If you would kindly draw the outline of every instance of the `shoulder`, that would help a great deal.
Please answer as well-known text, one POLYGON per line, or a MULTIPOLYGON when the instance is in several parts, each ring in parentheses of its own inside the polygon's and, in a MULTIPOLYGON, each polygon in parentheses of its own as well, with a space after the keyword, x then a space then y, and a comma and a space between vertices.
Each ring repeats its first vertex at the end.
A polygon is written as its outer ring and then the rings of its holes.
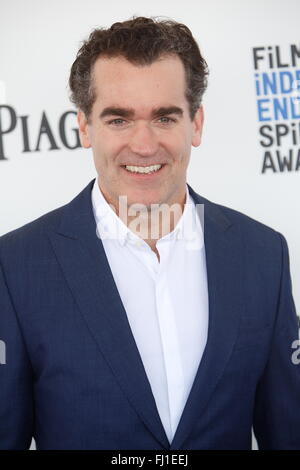
POLYGON ((17 255, 29 257, 32 255, 36 257, 42 255, 43 251, 49 244, 46 234, 58 230, 63 219, 68 213, 70 221, 79 218, 84 210, 90 210, 91 203, 90 196, 94 180, 92 180, 86 187, 69 202, 49 212, 26 224, 5 234, 0 237, 0 258, 9 254, 15 258, 17 255))
POLYGON ((0 237, 0 260, 6 259, 19 259, 25 256, 37 256, 43 245, 48 242, 45 235, 47 231, 54 229, 58 226, 62 214, 64 210, 65 206, 62 206, 41 216, 34 220, 1 236, 0 237))
POLYGON ((281 259, 282 251, 286 248, 287 250, 287 243, 283 234, 273 228, 254 218, 239 211, 219 204, 215 204, 216 208, 221 211, 232 224, 233 226, 237 227, 244 243, 245 250, 250 252, 255 249, 258 253, 263 252, 272 256, 277 256, 281 259))
POLYGON ((197 193, 189 186, 190 193, 196 203, 204 204, 204 214, 206 218, 225 228, 232 226, 238 227, 242 234, 248 234, 248 238, 262 238, 263 240, 274 241, 278 243, 278 241, 282 235, 277 230, 250 216, 233 208, 212 201, 197 193))
POLYGON ((248 237, 260 238, 265 239, 277 241, 281 234, 276 230, 272 227, 244 213, 229 207, 220 204, 212 203, 215 206, 217 210, 221 211, 227 218, 231 223, 237 225, 245 235, 248 234, 248 237))
POLYGON ((233 244, 238 240, 240 241, 239 246, 242 247, 244 255, 249 256, 250 264, 252 256, 257 260, 261 257, 261 263, 265 264, 281 266, 282 256, 288 254, 287 242, 285 238, 280 232, 260 221, 244 213, 234 209, 207 199, 200 195, 190 188, 191 194, 195 202, 204 205, 204 234, 208 229, 207 224, 210 224, 210 230, 220 230, 220 233, 226 233, 233 244))

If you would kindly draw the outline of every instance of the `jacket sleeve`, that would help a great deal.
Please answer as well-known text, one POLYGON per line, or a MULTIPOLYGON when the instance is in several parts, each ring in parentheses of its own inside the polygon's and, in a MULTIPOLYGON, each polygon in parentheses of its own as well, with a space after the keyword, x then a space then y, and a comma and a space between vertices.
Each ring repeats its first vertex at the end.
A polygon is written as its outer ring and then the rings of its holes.
POLYGON ((4 275, 4 271, 0 260, 0 449, 8 450, 13 449, 29 449, 32 440, 34 419, 33 416, 33 383, 32 370, 16 314, 4 275))
POLYGON ((253 425, 254 433, 257 440, 259 449, 292 450, 300 449, 300 350, 298 324, 298 319, 292 294, 292 288, 290 272, 288 247, 285 238, 280 234, 282 250, 282 266, 280 290, 277 307, 277 312, 268 362, 257 388, 256 394, 253 425))

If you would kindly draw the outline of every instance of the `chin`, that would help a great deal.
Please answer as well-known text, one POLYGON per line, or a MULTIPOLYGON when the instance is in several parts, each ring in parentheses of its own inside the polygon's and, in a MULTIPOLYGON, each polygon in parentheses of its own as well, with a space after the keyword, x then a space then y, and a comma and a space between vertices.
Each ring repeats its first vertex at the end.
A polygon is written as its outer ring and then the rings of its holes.
POLYGON ((135 204, 135 203, 139 204, 143 204, 145 207, 146 205, 149 210, 151 208, 151 204, 158 204, 162 201, 159 195, 147 196, 145 194, 137 193, 135 194, 128 194, 127 199, 128 205, 135 204))

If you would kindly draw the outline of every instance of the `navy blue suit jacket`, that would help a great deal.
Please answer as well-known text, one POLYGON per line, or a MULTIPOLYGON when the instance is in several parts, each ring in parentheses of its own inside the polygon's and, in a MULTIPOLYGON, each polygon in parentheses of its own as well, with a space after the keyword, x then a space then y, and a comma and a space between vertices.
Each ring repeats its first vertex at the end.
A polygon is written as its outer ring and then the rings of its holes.
POLYGON ((91 201, 92 180, 82 192, 69 203, 12 232, 0 237, 0 338, 6 345, 6 364, 0 364, 0 449, 28 449, 33 435, 38 449, 250 449, 252 425, 261 449, 300 449, 300 366, 292 362, 292 344, 298 337, 298 325, 292 294, 287 243, 281 234, 240 213, 208 201, 188 187, 196 204, 204 204, 204 231, 209 293, 209 327, 207 344, 173 441, 169 444, 157 410, 153 395, 101 242, 97 237, 91 201))

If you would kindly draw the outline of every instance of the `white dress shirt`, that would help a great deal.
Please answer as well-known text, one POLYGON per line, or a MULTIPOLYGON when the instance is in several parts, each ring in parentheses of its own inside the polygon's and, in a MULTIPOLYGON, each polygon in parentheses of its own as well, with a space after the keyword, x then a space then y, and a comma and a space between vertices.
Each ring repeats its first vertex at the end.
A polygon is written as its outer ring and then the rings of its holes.
POLYGON ((156 245, 161 261, 145 241, 128 228, 109 205, 99 188, 99 183, 96 179, 92 192, 92 204, 97 227, 97 234, 102 240, 105 252, 119 293, 128 317, 129 324, 145 369, 162 423, 170 443, 173 438, 189 394, 207 341, 208 323, 208 294, 203 231, 198 211, 186 185, 186 202, 183 213, 173 231, 158 240, 156 245))

